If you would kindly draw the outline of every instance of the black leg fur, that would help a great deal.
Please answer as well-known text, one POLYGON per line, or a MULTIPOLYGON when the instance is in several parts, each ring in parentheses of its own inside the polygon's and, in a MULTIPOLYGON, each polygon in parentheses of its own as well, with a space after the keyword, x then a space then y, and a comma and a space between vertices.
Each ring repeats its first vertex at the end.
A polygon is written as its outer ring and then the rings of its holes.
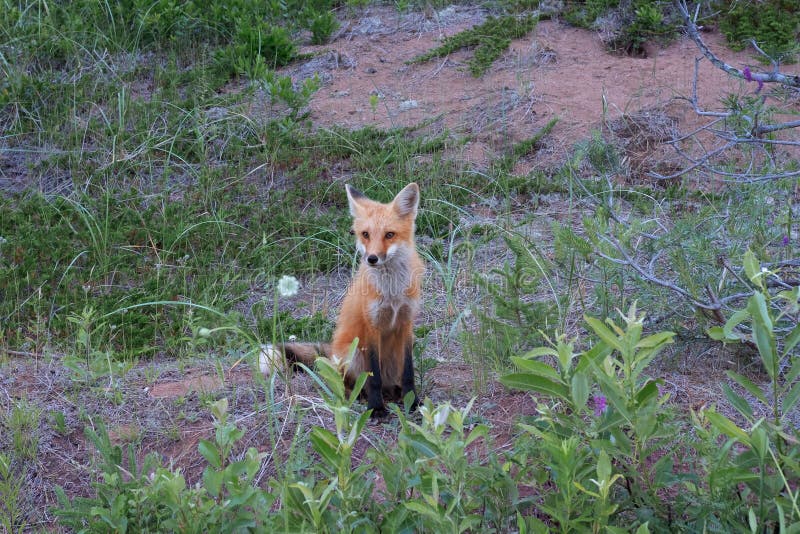
POLYGON ((419 403, 417 394, 415 388, 415 377, 413 365, 413 349, 411 343, 405 347, 403 372, 402 377, 402 399, 410 391, 414 393, 414 398, 411 407, 411 411, 415 411, 417 408, 419 403))
POLYGON ((382 389, 382 383, 380 366, 378 354, 376 350, 370 349, 368 353, 371 375, 366 381, 367 399, 367 405, 368 409, 372 409, 371 418, 382 418, 387 416, 388 414, 383 402, 382 389))

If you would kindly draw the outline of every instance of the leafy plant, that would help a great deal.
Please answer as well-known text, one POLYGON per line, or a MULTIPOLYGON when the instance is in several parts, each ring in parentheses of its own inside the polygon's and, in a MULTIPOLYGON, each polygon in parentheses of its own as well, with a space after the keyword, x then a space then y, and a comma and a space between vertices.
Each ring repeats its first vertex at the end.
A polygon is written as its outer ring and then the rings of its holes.
MULTIPOLYGON (((360 375, 350 392, 346 392, 340 369, 335 362, 322 358, 317 360, 315 378, 328 408, 334 415, 335 432, 318 426, 312 429, 310 437, 312 446, 322 459, 319 476, 314 482, 289 478, 281 485, 282 499, 286 504, 286 510, 295 528, 331 532, 341 529, 348 531, 376 531, 377 527, 370 516, 363 513, 364 509, 369 507, 373 481, 367 475, 370 466, 364 463, 354 469, 352 456, 358 440, 369 418, 370 411, 357 414, 351 410, 367 380, 366 373, 360 375)), ((355 350, 357 339, 351 350, 355 350)))
POLYGON ((14 457, 28 461, 37 458, 39 443, 39 433, 38 429, 41 413, 40 409, 26 400, 20 400, 13 404, 8 415, 4 418, 4 422, 11 436, 14 457))
MULTIPOLYGON (((543 285, 549 283, 549 262, 534 243, 520 235, 508 234, 502 237, 514 256, 514 260, 505 262, 503 267, 492 270, 489 275, 477 278, 477 283, 484 288, 490 299, 491 307, 476 311, 480 326, 479 341, 473 348, 476 352, 486 350, 496 359, 495 364, 497 368, 503 368, 512 354, 525 350, 541 339, 540 331, 530 328, 531 324, 542 325, 544 329, 549 324, 558 324, 561 303, 532 298, 543 285)), ((476 355, 480 360, 485 358, 476 355)))
POLYGON ((385 497, 391 502, 401 503, 386 514, 382 523, 382 530, 397 531, 434 531, 457 532, 482 528, 504 530, 511 527, 512 507, 518 495, 511 477, 501 469, 494 454, 485 461, 480 461, 473 452, 480 439, 485 446, 489 427, 483 424, 469 425, 472 402, 458 410, 448 403, 435 406, 428 400, 420 407, 421 422, 417 423, 407 417, 399 410, 395 410, 400 422, 400 429, 396 448, 373 451, 371 455, 385 482, 385 497))
POLYGON ((262 86, 265 92, 270 98, 272 102, 281 102, 288 106, 290 111, 289 118, 292 122, 299 120, 306 116, 299 114, 303 108, 307 106, 312 96, 319 88, 321 83, 319 79, 316 75, 310 78, 305 79, 299 88, 295 89, 292 80, 290 76, 280 76, 270 72, 263 77, 262 86))
POLYGON ((56 488, 60 508, 55 511, 62 524, 76 530, 97 531, 144 531, 167 530, 198 533, 222 529, 264 528, 274 496, 253 486, 253 481, 260 468, 264 456, 252 448, 248 449, 240 460, 231 460, 230 455, 234 445, 245 433, 227 420, 227 400, 223 399, 213 404, 211 408, 215 418, 215 441, 202 440, 197 448, 209 464, 203 472, 203 486, 188 487, 182 473, 161 467, 157 453, 149 453, 141 464, 137 465, 134 447, 130 443, 125 454, 120 446, 112 444, 104 424, 97 421, 94 429, 87 427, 85 431, 87 437, 95 446, 99 455, 101 475, 95 485, 96 497, 69 499, 60 487, 56 488))
POLYGON ((710 328, 709 335, 714 339, 729 343, 748 343, 756 348, 765 373, 769 379, 769 387, 763 388, 741 374, 728 370, 728 377, 739 387, 739 392, 727 384, 723 384, 723 392, 730 403, 751 428, 744 430, 730 419, 715 411, 704 413, 706 422, 729 437, 728 444, 738 442, 748 448, 744 454, 730 455, 726 445, 724 458, 748 487, 748 493, 743 499, 746 504, 754 504, 750 511, 756 524, 766 527, 794 521, 800 523, 799 495, 792 489, 800 479, 796 457, 800 452, 797 440, 786 433, 791 426, 789 415, 795 413, 800 399, 800 360, 794 352, 800 340, 800 325, 797 321, 797 313, 800 308, 800 287, 781 291, 773 296, 768 289, 768 281, 776 275, 760 265, 754 254, 748 250, 744 257, 744 267, 747 278, 754 288, 745 308, 737 310, 724 325, 710 328), (755 416, 753 402, 747 398, 754 399, 771 412, 771 418, 759 418, 755 416))
POLYGON ((651 0, 636 0, 620 2, 619 0, 578 0, 568 2, 564 15, 567 21, 578 26, 593 29, 602 28, 609 36, 605 41, 609 49, 633 55, 643 55, 643 46, 645 42, 654 38, 668 38, 675 35, 678 27, 669 8, 669 3, 655 2, 651 0))
POLYGON ((306 25, 312 33, 312 43, 319 45, 324 44, 329 41, 334 32, 338 29, 340 25, 334 13, 330 11, 326 11, 318 12, 308 7, 302 14, 306 20, 306 25))
POLYGON ((0 527, 2 527, 4 532, 12 533, 25 531, 26 526, 23 507, 21 502, 24 496, 25 478, 15 471, 11 456, 0 452, 0 495, 2 495, 2 499, 0 499, 0 527))
POLYGON ((658 381, 646 376, 647 367, 663 348, 672 341, 673 333, 663 332, 643 337, 643 317, 638 314, 634 305, 622 318, 625 324, 621 328, 609 319, 605 322, 587 316, 587 324, 599 339, 592 348, 576 354, 573 343, 560 336, 549 346, 532 350, 523 357, 511 358, 520 371, 503 376, 501 380, 506 386, 539 393, 558 402, 554 407, 540 406, 540 416, 535 423, 522 425, 523 430, 537 438, 525 449, 536 458, 538 469, 527 468, 529 475, 540 484, 550 478, 560 491, 545 495, 542 509, 565 531, 591 523, 593 531, 598 531, 622 517, 626 511, 638 514, 643 524, 656 519, 663 520, 667 514, 660 506, 659 492, 677 482, 672 476, 672 458, 667 455, 659 458, 660 450, 671 449, 676 437, 676 424, 665 415, 663 405, 666 399, 659 394, 658 381), (626 491, 613 490, 614 483, 624 480, 626 491), (610 459, 617 468, 616 473, 608 468, 610 459), (555 365, 541 361, 543 357, 551 359, 555 365), (657 513, 655 518, 643 519, 649 514, 657 513))

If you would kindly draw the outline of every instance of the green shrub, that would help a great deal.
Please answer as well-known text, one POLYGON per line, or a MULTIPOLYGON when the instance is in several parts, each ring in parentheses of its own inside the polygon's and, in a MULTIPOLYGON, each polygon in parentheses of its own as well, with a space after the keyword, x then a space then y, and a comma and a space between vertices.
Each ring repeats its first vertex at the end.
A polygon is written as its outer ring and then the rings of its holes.
POLYGON ((333 12, 329 11, 318 12, 308 8, 303 14, 306 19, 305 25, 312 33, 312 43, 318 45, 325 44, 339 27, 340 25, 333 12))
POLYGON ((564 17, 566 21, 579 27, 587 28, 591 28, 595 21, 609 10, 619 6, 619 0, 574 0, 567 3, 564 12, 564 17))
POLYGON ((643 43, 655 38, 670 38, 677 33, 677 24, 669 3, 652 0, 570 0, 567 4, 564 14, 565 20, 577 26, 592 29, 600 28, 608 31, 610 38, 605 42, 609 49, 633 55, 643 54, 643 43))
POLYGON ((800 37, 800 7, 794 0, 767 0, 756 2, 737 0, 716 3, 720 10, 719 26, 731 47, 736 50, 744 49, 752 38, 771 57, 783 61, 794 60, 798 51, 798 37, 800 37))
POLYGON ((529 16, 521 18, 513 15, 508 15, 499 18, 489 17, 486 22, 480 25, 445 38, 442 45, 414 58, 409 62, 414 63, 427 61, 435 57, 443 57, 461 48, 474 47, 474 56, 468 61, 469 69, 473 76, 479 77, 489 69, 494 61, 507 49, 513 39, 519 38, 533 30, 537 23, 537 19, 529 16))
POLYGON ((502 237, 513 255, 513 260, 505 262, 501 268, 495 268, 487 275, 476 277, 476 283, 486 291, 490 305, 484 309, 479 308, 476 312, 479 323, 479 331, 475 339, 469 339, 470 358, 483 362, 491 361, 496 370, 506 367, 511 356, 528 349, 541 341, 542 331, 558 324, 560 317, 560 303, 557 297, 553 300, 537 298, 541 289, 549 284, 550 263, 533 242, 520 235, 509 234, 502 237), (539 324, 539 329, 530 327, 539 324))
POLYGON ((710 528, 731 532, 748 523, 755 532, 800 527, 800 499, 795 489, 800 481, 798 432, 787 419, 800 400, 800 360, 792 354, 800 339, 800 327, 794 317, 800 295, 798 288, 770 297, 765 280, 773 274, 761 269, 751 253, 745 257, 746 274, 756 288, 746 308, 736 312, 724 327, 712 328, 711 337, 728 342, 748 341, 756 345, 771 385, 764 389, 740 374, 728 372, 735 387, 722 383, 723 392, 740 419, 750 426, 742 427, 713 407, 700 409, 689 421, 667 407, 660 380, 647 377, 648 366, 675 336, 670 332, 643 335, 644 315, 638 316, 634 305, 623 317, 624 325, 586 317, 587 324, 597 339, 589 349, 576 353, 574 343, 560 336, 548 346, 529 351, 524 357, 512 358, 519 370, 500 379, 507 386, 537 393, 544 401, 539 401, 535 420, 520 427, 534 439, 520 439, 515 454, 518 462, 525 462, 520 480, 538 488, 551 483, 558 491, 546 491, 538 497, 537 508, 562 530, 591 527, 592 531, 639 525, 657 531, 700 531, 710 528), (753 405, 744 392, 772 411, 772 419, 755 418, 753 405))

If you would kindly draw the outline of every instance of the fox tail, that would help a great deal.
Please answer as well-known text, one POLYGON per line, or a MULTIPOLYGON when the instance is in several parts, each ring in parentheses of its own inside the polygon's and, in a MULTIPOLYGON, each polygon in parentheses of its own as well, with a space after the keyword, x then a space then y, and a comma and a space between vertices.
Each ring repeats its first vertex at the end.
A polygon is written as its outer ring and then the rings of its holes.
POLYGON ((330 344, 324 343, 293 343, 288 343, 273 345, 272 344, 262 345, 259 357, 259 366, 260 370, 263 374, 268 376, 274 369, 282 368, 284 361, 292 365, 300 363, 312 369, 316 359, 321 357, 330 358, 331 352, 331 348, 330 344))

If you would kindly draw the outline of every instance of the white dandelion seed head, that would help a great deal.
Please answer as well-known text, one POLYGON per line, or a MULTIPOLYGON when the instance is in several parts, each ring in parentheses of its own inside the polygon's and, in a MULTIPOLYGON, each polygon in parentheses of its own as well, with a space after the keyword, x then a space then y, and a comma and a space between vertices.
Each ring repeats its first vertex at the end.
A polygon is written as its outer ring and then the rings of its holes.
POLYGON ((283 297, 291 297, 297 294, 300 286, 299 281, 293 276, 287 275, 283 275, 280 279, 278 283, 278 290, 279 294, 283 297))

